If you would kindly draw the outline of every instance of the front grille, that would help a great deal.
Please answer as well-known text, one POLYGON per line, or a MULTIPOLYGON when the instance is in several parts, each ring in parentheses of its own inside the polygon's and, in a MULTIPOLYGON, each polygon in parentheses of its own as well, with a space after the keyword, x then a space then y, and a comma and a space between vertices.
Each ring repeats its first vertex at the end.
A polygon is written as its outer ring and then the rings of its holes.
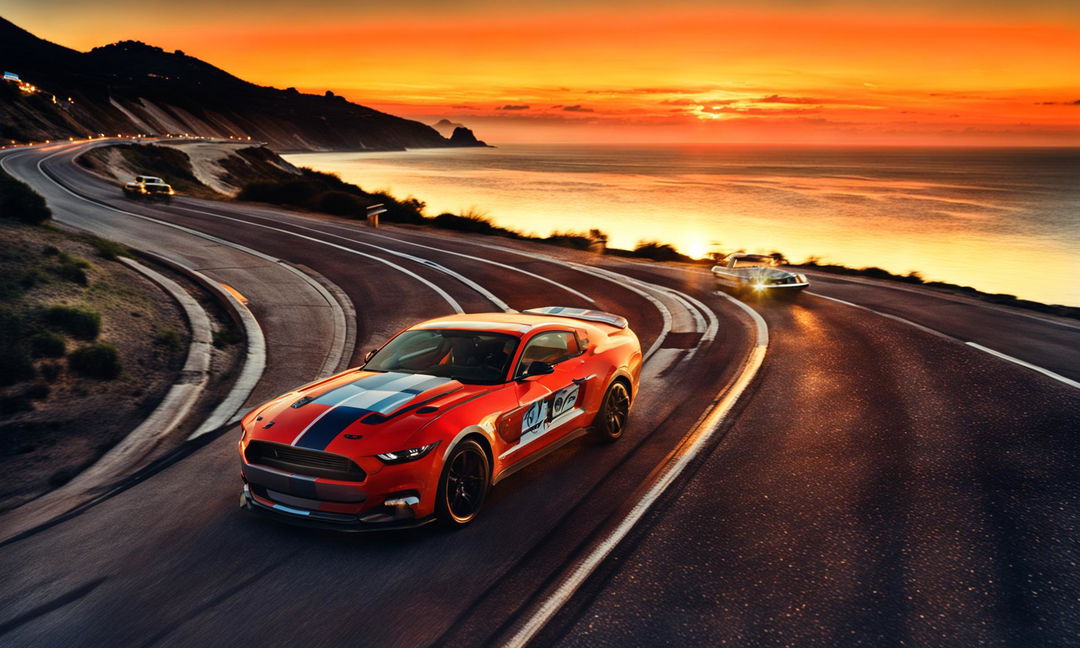
POLYGON ((347 457, 330 453, 300 448, 262 441, 252 441, 247 446, 245 457, 249 463, 262 465, 296 474, 346 481, 360 482, 366 478, 365 472, 347 457))

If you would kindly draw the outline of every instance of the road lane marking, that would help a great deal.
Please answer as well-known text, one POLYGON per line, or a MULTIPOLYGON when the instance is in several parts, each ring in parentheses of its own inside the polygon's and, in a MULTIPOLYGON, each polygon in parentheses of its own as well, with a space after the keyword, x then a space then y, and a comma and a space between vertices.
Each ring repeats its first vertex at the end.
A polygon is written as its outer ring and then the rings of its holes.
MULTIPOLYGON (((478 283, 461 274, 431 260, 413 255, 380 247, 375 245, 300 225, 290 223, 290 226, 337 238, 361 245, 369 246, 395 256, 402 257, 421 264, 452 277, 480 294, 486 299, 505 312, 516 312, 516 310, 478 283)), ((265 228, 344 249, 366 256, 370 256, 352 249, 322 240, 275 227, 253 222, 243 219, 225 215, 217 212, 211 212, 178 205, 172 207, 177 209, 242 223, 252 226, 265 228)))
MULTIPOLYGON (((408 269, 376 255, 366 253, 341 245, 295 232, 216 213, 184 207, 176 206, 177 209, 201 214, 274 231, 313 242, 377 261, 393 268, 409 276, 426 285, 441 296, 458 314, 464 314, 464 310, 458 302, 443 289, 436 284, 408 269)), ((501 308, 508 307, 496 297, 474 282, 464 277, 457 277, 464 283, 478 292, 501 308)))
POLYGON ((238 301, 242 304, 246 305, 250 302, 244 295, 230 285, 223 282, 218 282, 221 287, 230 294, 238 301))
POLYGON ((1080 389, 1080 383, 1042 367, 1019 359, 996 350, 971 341, 966 341, 892 314, 885 313, 857 304, 818 293, 807 291, 807 294, 862 310, 908 325, 935 336, 954 342, 961 343, 996 357, 1038 372, 1048 377, 1074 388, 1080 389))
MULTIPOLYGON (((224 239, 173 223, 121 209, 100 201, 75 193, 46 173, 42 167, 43 162, 66 151, 62 150, 40 159, 36 165, 40 173, 58 187, 76 198, 117 212, 177 229, 223 244, 239 249, 275 263, 281 263, 286 267, 279 259, 239 244, 228 241, 224 239)), ((455 312, 460 314, 464 312, 459 303, 441 288, 435 284, 405 268, 379 257, 367 254, 328 242, 281 230, 294 236, 308 239, 358 255, 376 260, 412 277, 431 288, 447 302, 455 312)), ((271 229, 277 229, 253 223, 248 224, 271 229)))
MULTIPOLYGON (((375 237, 403 244, 431 250, 441 253, 460 257, 492 265, 523 274, 538 280, 555 286, 562 290, 595 304, 595 299, 583 293, 550 278, 518 267, 492 260, 467 254, 443 249, 411 241, 369 231, 363 231, 338 223, 329 222, 324 225, 352 233, 375 237)), ((316 228, 311 228, 293 223, 289 223, 295 226, 370 246, 393 253, 391 250, 353 238, 332 234, 316 228)), ((266 220, 275 220, 268 216, 263 216, 251 211, 248 215, 266 220)))
POLYGON ((739 376, 731 387, 720 395, 714 404, 675 451, 667 457, 658 477, 617 526, 583 558, 557 588, 516 631, 504 645, 510 648, 517 648, 527 645, 567 602, 595 570, 627 535, 665 491, 700 453, 723 423, 727 415, 752 381, 764 360, 768 345, 768 330, 764 319, 754 310, 742 302, 724 294, 730 300, 749 315, 756 330, 756 343, 744 364, 739 376))
POLYGON ((944 339, 953 340, 957 340, 957 338, 915 322, 892 314, 881 312, 865 306, 822 294, 810 291, 806 291, 806 293, 824 299, 869 312, 916 328, 924 332, 944 339))
POLYGON ((1062 383, 1080 390, 1080 382, 1075 381, 1054 372, 1003 353, 968 340, 965 344, 984 352, 999 358, 1038 372, 1062 383))
POLYGON ((809 271, 811 275, 818 275, 826 284, 830 281, 854 283, 867 286, 911 293, 925 297, 930 297, 954 303, 984 308, 1009 315, 1013 315, 1035 320, 1048 325, 1080 330, 1080 325, 1048 318, 1036 313, 1025 312, 1017 308, 997 304, 962 295, 939 294, 928 289, 882 280, 876 280, 844 275, 836 275, 825 272, 819 272, 809 271))

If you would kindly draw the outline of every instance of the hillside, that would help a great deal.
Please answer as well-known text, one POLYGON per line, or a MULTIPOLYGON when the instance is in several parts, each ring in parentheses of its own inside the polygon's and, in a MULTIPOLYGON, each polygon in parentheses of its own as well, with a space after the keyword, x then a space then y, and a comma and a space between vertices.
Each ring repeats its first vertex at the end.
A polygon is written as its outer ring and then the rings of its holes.
POLYGON ((276 150, 341 150, 423 148, 481 144, 465 140, 451 141, 430 126, 363 107, 334 94, 318 95, 255 85, 180 51, 170 52, 135 41, 125 41, 80 52, 41 39, 0 17, 0 70, 13 72, 42 91, 32 94, 20 91, 16 83, 0 82, 0 141, 38 141, 104 133, 147 134, 186 133, 211 137, 239 137, 266 142, 276 150))

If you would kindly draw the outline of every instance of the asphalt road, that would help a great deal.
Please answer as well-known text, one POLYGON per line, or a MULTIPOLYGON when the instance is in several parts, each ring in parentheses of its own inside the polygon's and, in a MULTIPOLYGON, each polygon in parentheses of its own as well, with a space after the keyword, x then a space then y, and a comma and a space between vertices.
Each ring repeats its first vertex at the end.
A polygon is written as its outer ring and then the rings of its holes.
MULTIPOLYGON (((1071 378, 1077 374, 1080 334, 1071 323, 871 284, 822 279, 814 290, 930 327, 937 333, 821 296, 805 295, 796 305, 755 305, 769 326, 770 346, 758 376, 704 452, 533 641, 538 645, 1066 645, 1078 636, 1077 448, 1080 390, 966 344, 970 340, 1071 378)), ((38 151, 7 153, 6 165, 46 195, 61 221, 145 247, 167 228, 115 209, 190 228, 310 268, 345 291, 357 311, 356 356, 411 321, 447 313, 558 304, 594 307, 626 314, 651 355, 628 436, 612 447, 576 442, 496 487, 478 523, 456 534, 429 527, 412 533, 348 536, 308 531, 249 517, 238 512, 234 430, 164 471, 59 525, 0 548, 0 645, 480 645, 505 641, 626 508, 628 499, 737 375, 754 342, 753 324, 698 271, 614 260, 479 237, 454 237, 396 228, 378 230, 257 207, 181 198, 168 207, 127 202, 116 189, 70 164, 76 145, 38 151)), ((313 378, 326 354, 324 336, 285 325, 294 315, 287 288, 258 292, 269 270, 260 264, 230 283, 250 297, 277 365, 260 382, 259 399, 313 378)), ((171 228, 169 248, 188 250, 208 242, 171 228)))

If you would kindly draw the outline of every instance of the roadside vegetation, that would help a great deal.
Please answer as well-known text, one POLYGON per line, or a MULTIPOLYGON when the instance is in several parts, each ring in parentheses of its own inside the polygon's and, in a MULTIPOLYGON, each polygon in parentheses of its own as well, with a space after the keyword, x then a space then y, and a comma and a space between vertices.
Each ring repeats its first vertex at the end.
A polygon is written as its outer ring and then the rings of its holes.
POLYGON ((29 187, 0 172, 0 471, 9 477, 0 483, 0 511, 6 510, 68 480, 132 430, 160 400, 182 367, 188 334, 183 314, 165 293, 116 259, 130 254, 121 244, 96 238, 66 233, 50 224, 48 206, 29 187))

